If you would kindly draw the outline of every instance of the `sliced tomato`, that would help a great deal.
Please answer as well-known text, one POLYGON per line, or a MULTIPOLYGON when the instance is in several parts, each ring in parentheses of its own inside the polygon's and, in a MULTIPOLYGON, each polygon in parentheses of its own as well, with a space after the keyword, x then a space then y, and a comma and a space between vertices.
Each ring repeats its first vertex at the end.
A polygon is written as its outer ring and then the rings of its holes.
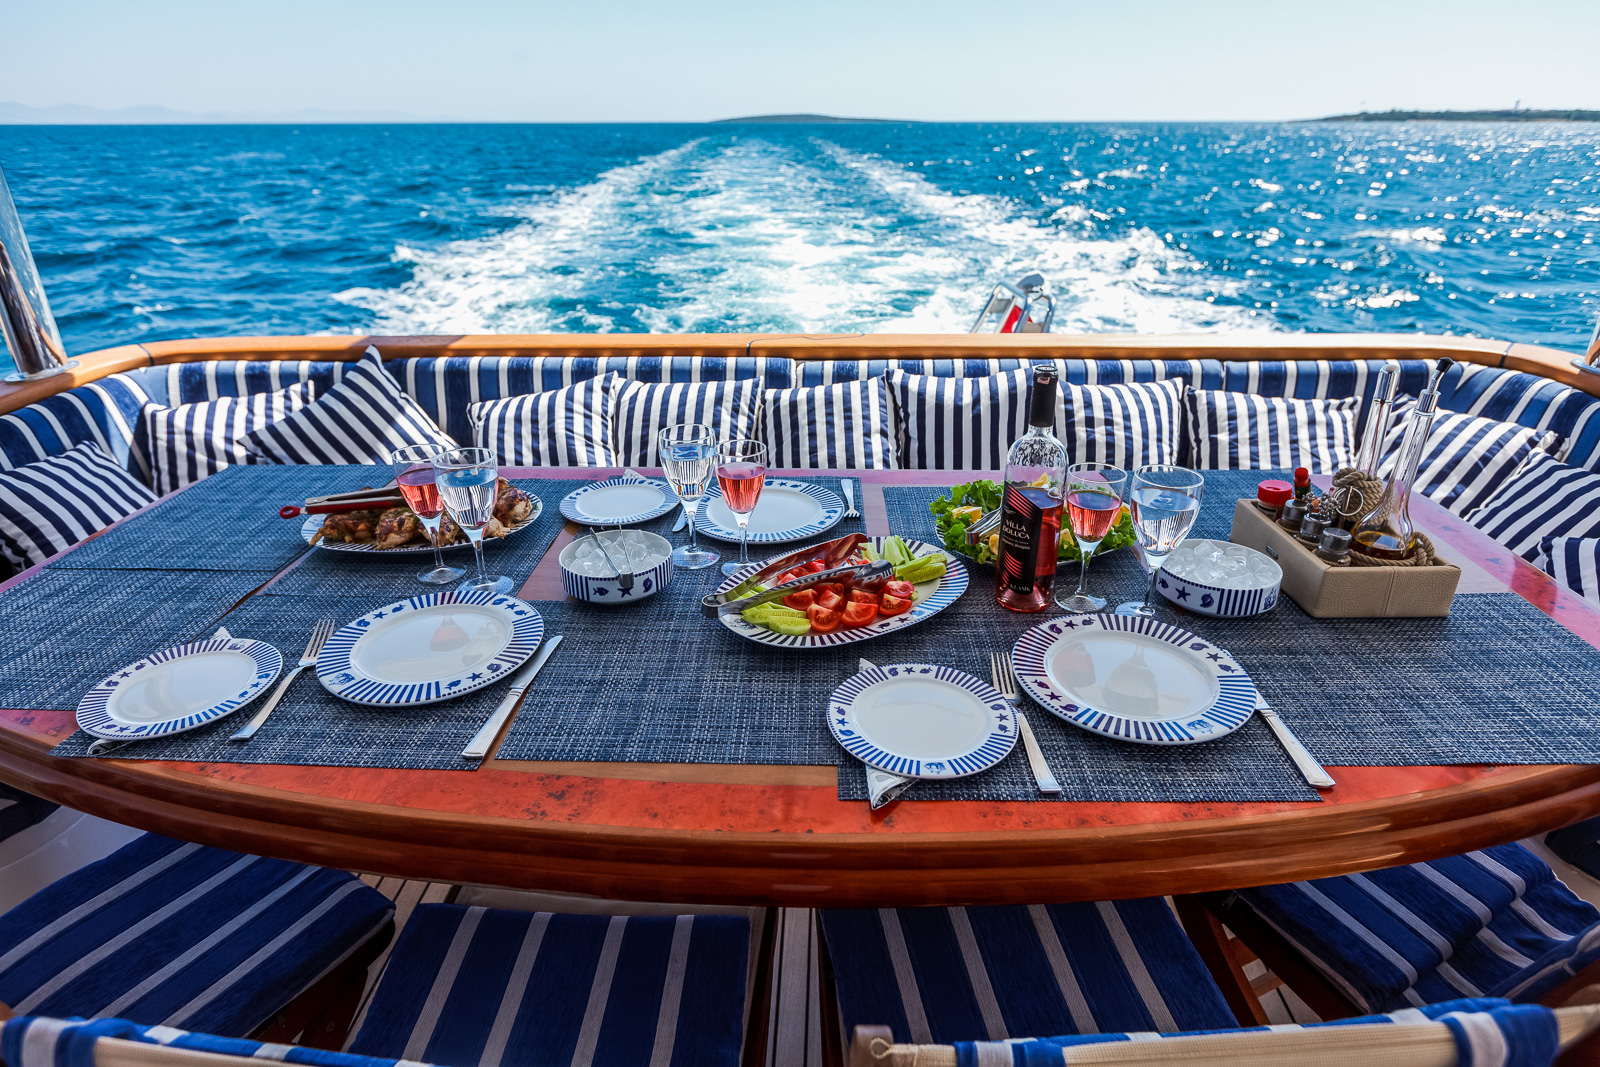
POLYGON ((852 601, 846 607, 843 614, 843 626, 848 627, 856 627, 865 626, 876 618, 879 612, 879 606, 875 603, 870 603, 859 601, 852 601))
POLYGON ((913 582, 900 580, 892 580, 885 586, 885 592, 900 598, 910 600, 914 599, 915 593, 913 582))
POLYGON ((815 603, 830 610, 839 610, 844 603, 844 599, 836 593, 829 591, 827 592, 819 592, 815 603))
POLYGON ((789 594, 783 598, 783 603, 789 607, 804 611, 812 606, 816 601, 816 594, 814 590, 808 588, 789 594))
POLYGON ((839 611, 829 609, 817 603, 806 610, 807 618, 811 625, 813 633, 829 633, 839 628, 843 617, 839 611))
POLYGON ((807 573, 818 573, 828 569, 824 561, 820 560, 814 560, 805 565, 807 573))
POLYGON ((773 585, 780 585, 799 577, 806 576, 798 570, 792 570, 778 577, 773 585))
POLYGON ((857 589, 851 588, 847 594, 846 599, 849 602, 862 602, 876 605, 879 600, 878 594, 862 589, 857 589))
POLYGON ((908 598, 903 598, 886 592, 882 597, 878 609, 879 614, 886 616, 893 616, 903 614, 911 608, 913 602, 908 598))
POLYGON ((839 583, 824 583, 813 587, 817 592, 819 598, 826 592, 831 592, 843 599, 846 590, 843 584, 839 583))

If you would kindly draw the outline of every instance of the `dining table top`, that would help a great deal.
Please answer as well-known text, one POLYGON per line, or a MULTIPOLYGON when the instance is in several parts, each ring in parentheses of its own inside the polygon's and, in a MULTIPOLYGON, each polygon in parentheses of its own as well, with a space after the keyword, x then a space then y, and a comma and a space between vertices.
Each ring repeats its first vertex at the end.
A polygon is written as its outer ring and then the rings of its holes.
MULTIPOLYGON (((1549 830, 1600 812, 1600 765, 1329 766, 1337 784, 1318 802, 1143 803, 904 800, 875 811, 865 802, 839 799, 836 766, 525 762, 489 756, 476 770, 421 770, 55 757, 49 751, 76 729, 73 708, 0 710, 0 779, 46 798, 131 826, 216 846, 376 874, 664 902, 798 906, 883 906, 1074 901, 1207 891, 1341 874, 1451 855, 1549 830)), ((1412 517, 1462 572, 1458 595, 1515 592, 1585 642, 1600 648, 1600 610, 1444 508, 1417 497, 1412 517)), ((805 471, 794 475, 845 474, 860 480, 866 533, 889 534, 883 489, 899 485, 944 486, 991 475, 980 471, 805 471)), ((568 523, 529 574, 515 576, 527 601, 566 599, 557 554, 577 533, 568 523)), ((572 480, 574 487, 619 472, 594 468, 504 469, 505 476, 572 480)), ((29 579, 28 571, 0 585, 0 608, 10 586, 29 579)), ((987 596, 981 577, 965 595, 987 596)))

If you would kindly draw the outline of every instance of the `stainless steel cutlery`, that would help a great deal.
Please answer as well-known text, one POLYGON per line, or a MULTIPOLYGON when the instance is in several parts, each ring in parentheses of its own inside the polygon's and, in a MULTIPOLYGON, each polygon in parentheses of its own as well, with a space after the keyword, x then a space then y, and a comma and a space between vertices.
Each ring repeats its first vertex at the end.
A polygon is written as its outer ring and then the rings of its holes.
POLYGON ((228 737, 232 741, 246 741, 253 737, 275 709, 290 686, 302 671, 315 665, 322 647, 335 631, 337 624, 333 619, 324 619, 317 624, 298 663, 284 678, 260 710, 256 712, 245 726, 228 737))
POLYGON ((991 658, 991 672, 994 688, 1002 694, 1013 706, 1027 758, 1039 792, 1046 794, 1058 794, 1063 791, 1050 769, 1025 714, 1022 710, 1010 653, 994 653, 991 658))
POLYGON ((503 700, 489 717, 461 754, 463 758, 480 759, 485 756, 494 739, 544 664, 563 640, 562 635, 554 635, 547 640, 530 662, 514 679, 510 688, 503 700))

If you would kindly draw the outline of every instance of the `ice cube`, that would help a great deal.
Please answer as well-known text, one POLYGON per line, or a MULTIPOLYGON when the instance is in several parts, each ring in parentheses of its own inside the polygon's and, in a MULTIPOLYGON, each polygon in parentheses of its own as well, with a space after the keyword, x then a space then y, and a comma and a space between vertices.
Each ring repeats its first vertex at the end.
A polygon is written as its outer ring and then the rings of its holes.
POLYGON ((1188 575, 1194 581, 1209 585, 1220 586, 1226 580, 1226 575, 1221 566, 1209 559, 1205 559, 1188 575))

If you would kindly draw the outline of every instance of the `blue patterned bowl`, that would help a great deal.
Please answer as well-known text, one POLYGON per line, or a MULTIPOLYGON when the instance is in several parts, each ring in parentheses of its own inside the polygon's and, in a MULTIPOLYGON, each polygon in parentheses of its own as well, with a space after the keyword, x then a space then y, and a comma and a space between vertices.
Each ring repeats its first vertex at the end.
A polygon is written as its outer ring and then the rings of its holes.
MULTIPOLYGON (((634 561, 653 560, 651 565, 636 571, 632 590, 623 590, 616 574, 586 575, 574 569, 581 544, 589 540, 587 533, 565 546, 559 556, 565 592, 577 599, 592 604, 625 604, 642 600, 653 595, 670 584, 674 571, 671 543, 659 535, 642 530, 629 530, 625 533, 635 540, 631 555, 634 561)), ((610 544, 617 531, 602 531, 601 536, 610 544)), ((621 560, 620 548, 612 547, 612 555, 621 560)))
POLYGON ((1156 578, 1156 590, 1169 601, 1194 613, 1220 617, 1246 617, 1269 611, 1278 602, 1282 573, 1281 566, 1265 554, 1241 545, 1201 538, 1192 538, 1185 541, 1163 564, 1156 578), (1233 579, 1214 579, 1203 581, 1189 576, 1193 569, 1193 552, 1205 553, 1213 550, 1242 554, 1256 571, 1233 579), (1168 570, 1169 564, 1176 564, 1174 570, 1168 570))

